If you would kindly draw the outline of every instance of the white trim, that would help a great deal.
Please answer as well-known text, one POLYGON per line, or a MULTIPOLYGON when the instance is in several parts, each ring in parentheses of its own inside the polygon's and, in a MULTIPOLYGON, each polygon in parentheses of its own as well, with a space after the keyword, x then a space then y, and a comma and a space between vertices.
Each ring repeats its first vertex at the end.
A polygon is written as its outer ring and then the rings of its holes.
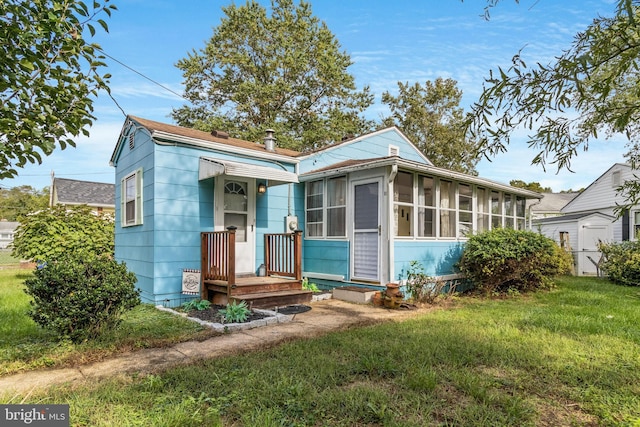
POLYGON ((511 186, 498 182, 440 168, 400 158, 379 158, 351 166, 347 166, 334 169, 327 169, 317 172, 310 172, 304 173, 299 176, 301 182, 316 180, 326 177, 339 174, 344 174, 381 167, 391 166, 396 165, 409 171, 432 175, 439 178, 455 180, 460 182, 488 187, 492 190, 503 191, 528 198, 540 199, 544 196, 539 193, 511 186))
POLYGON ((151 134, 154 142, 159 145, 175 145, 170 142, 160 141, 156 138, 167 140, 194 146, 212 151, 222 151, 231 153, 236 155, 240 154, 255 158, 281 161, 294 164, 300 163, 298 159, 290 156, 255 150, 244 148, 216 142, 203 140, 196 138, 187 137, 161 131, 153 130, 151 134))

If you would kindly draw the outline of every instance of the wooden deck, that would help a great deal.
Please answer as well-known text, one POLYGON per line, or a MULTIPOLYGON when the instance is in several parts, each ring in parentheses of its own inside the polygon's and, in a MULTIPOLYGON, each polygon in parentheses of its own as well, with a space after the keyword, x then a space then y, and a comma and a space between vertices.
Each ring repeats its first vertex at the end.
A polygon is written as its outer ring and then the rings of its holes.
POLYGON ((265 256, 264 256, 266 276, 262 277, 237 275, 235 271, 236 258, 235 243, 236 227, 229 227, 226 232, 201 232, 201 259, 202 275, 201 298, 211 301, 215 304, 226 304, 231 301, 245 301, 253 308, 267 308, 311 302, 312 291, 302 290, 302 232, 297 230, 293 233, 265 234, 265 256))
POLYGON ((220 280, 205 280, 204 284, 208 292, 207 298, 216 304, 225 304, 232 301, 245 301, 250 307, 257 308, 271 308, 295 304, 302 304, 311 302, 312 292, 302 289, 301 281, 294 279, 283 277, 237 277, 234 284, 229 287, 228 282, 220 280), (226 293, 230 287, 230 294, 226 293))

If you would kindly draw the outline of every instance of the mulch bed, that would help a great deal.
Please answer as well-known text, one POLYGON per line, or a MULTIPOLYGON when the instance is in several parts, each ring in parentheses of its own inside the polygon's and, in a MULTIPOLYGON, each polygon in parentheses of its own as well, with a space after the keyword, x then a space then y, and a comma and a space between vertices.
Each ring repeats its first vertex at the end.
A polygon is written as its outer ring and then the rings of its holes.
MULTIPOLYGON (((219 312, 226 307, 223 305, 211 305, 207 310, 194 310, 189 312, 187 316, 213 323, 224 323, 224 316, 219 312)), ((294 305, 290 306, 277 308, 278 313, 289 315, 305 312, 311 310, 311 307, 303 305, 294 305)), ((266 318, 273 317, 268 314, 257 312, 252 310, 245 322, 249 322, 266 318)))

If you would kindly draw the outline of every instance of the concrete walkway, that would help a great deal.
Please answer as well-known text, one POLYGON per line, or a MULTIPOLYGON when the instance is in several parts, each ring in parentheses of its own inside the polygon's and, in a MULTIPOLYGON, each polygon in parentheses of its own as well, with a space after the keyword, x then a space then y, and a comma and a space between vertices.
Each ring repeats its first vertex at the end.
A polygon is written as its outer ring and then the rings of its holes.
POLYGON ((177 365, 192 363, 199 360, 215 358, 255 350, 268 348, 283 342, 326 334, 328 332, 390 320, 399 320, 414 316, 423 310, 390 310, 369 305, 356 304, 333 299, 311 303, 312 310, 295 315, 291 321, 284 323, 279 323, 253 329, 238 331, 210 338, 204 341, 192 341, 180 343, 168 348, 152 348, 118 355, 103 361, 71 368, 32 371, 8 376, 0 377, 0 395, 27 394, 36 389, 65 384, 80 384, 85 381, 136 373, 146 374, 162 371, 177 365))

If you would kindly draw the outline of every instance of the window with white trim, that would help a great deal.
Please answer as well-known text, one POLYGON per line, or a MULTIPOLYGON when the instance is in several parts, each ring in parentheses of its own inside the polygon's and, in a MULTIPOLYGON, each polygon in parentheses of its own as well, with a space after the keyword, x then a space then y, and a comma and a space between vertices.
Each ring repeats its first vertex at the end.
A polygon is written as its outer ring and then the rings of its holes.
POLYGON ((418 234, 419 237, 436 237, 436 211, 435 198, 436 192, 435 181, 433 177, 424 176, 418 175, 418 225, 419 229, 418 234))
POLYGON ((491 229, 500 228, 503 226, 503 212, 502 193, 495 191, 491 191, 491 229))
POLYGON ((398 172, 394 181, 394 214, 395 236, 412 236, 413 196, 413 184, 414 174, 407 172, 398 172))
POLYGON ((121 226, 126 227, 140 225, 143 223, 143 206, 142 202, 143 184, 143 170, 141 168, 121 179, 121 226))
POLYGON ((459 183, 458 186, 458 233, 460 237, 467 237, 471 235, 474 229, 473 224, 473 190, 471 185, 459 183))
POLYGON ((476 191, 476 202, 477 220, 476 224, 478 232, 489 230, 490 226, 490 191, 484 188, 478 187, 476 191))
POLYGON ((632 215, 633 223, 633 239, 638 240, 640 239, 640 211, 633 211, 632 215))
POLYGON ((308 182, 306 186, 306 237, 328 237, 332 238, 341 237, 346 237, 346 209, 347 187, 347 178, 344 176, 308 182))
POLYGON ((327 179, 327 237, 346 237, 346 176, 327 179))
POLYGON ((439 201, 440 215, 439 214, 440 222, 440 237, 456 237, 456 195, 455 186, 452 181, 440 180, 440 197, 439 201))

